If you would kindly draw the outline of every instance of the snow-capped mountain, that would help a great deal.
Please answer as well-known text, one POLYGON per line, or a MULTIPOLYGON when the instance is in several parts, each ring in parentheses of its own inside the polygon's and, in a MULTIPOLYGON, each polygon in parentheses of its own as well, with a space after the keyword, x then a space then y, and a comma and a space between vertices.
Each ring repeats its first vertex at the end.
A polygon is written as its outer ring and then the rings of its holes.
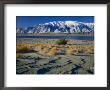
POLYGON ((52 21, 54 22, 50 22, 42 24, 35 25, 31 27, 23 28, 18 28, 16 29, 16 33, 72 33, 87 32, 94 32, 94 23, 87 23, 75 21, 52 21))

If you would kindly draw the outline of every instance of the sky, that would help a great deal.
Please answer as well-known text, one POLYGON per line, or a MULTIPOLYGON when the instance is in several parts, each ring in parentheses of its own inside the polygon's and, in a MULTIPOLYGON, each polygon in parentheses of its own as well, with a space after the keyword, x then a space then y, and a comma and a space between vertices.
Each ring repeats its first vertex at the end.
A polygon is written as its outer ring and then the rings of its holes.
POLYGON ((16 16, 16 27, 19 28, 23 28, 35 25, 40 24, 51 22, 56 21, 77 21, 82 22, 93 23, 94 21, 94 16, 16 16))

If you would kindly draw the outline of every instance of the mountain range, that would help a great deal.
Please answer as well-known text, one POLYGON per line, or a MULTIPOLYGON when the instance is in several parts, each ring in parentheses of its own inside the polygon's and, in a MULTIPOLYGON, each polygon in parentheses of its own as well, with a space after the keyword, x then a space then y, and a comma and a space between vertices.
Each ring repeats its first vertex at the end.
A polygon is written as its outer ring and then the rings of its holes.
POLYGON ((16 33, 19 34, 23 34, 27 33, 25 34, 32 33, 73 33, 88 32, 94 32, 94 23, 89 23, 74 21, 52 21, 54 22, 49 22, 42 24, 36 24, 38 25, 31 26, 24 28, 16 28, 16 33))

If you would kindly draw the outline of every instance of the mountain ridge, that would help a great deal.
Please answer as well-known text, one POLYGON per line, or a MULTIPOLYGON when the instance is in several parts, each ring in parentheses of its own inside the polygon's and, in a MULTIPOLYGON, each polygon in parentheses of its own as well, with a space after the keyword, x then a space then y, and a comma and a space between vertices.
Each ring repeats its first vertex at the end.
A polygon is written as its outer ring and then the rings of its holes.
POLYGON ((94 32, 94 23, 87 23, 75 21, 67 20, 69 21, 57 21, 49 22, 41 24, 39 24, 32 26, 24 28, 16 28, 16 33, 19 34, 29 34, 44 33, 85 33, 85 32, 89 33, 94 32))

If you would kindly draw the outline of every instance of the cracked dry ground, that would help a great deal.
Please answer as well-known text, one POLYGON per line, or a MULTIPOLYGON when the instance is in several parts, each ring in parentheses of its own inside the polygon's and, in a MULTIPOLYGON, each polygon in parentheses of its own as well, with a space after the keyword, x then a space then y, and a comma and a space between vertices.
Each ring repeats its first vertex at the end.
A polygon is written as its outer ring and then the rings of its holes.
POLYGON ((24 53, 22 58, 17 59, 16 64, 16 74, 94 74, 94 56, 92 54, 87 56, 87 55, 85 56, 84 54, 83 56, 79 55, 73 55, 75 56, 69 55, 58 55, 51 57, 47 57, 44 55, 45 56, 35 53, 24 53))

